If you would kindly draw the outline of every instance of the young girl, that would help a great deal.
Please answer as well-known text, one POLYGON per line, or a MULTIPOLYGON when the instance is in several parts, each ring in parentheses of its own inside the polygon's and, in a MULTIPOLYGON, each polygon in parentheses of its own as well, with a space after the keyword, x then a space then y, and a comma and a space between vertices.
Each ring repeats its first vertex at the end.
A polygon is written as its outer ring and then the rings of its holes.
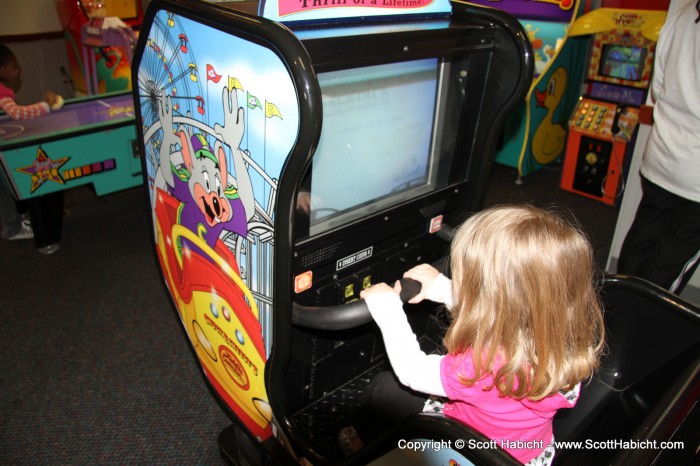
MULTIPOLYGON (((9 117, 15 120, 20 120, 36 118, 48 114, 50 110, 59 110, 63 104, 63 99, 58 95, 52 92, 47 92, 43 101, 35 104, 22 106, 17 104, 15 94, 21 86, 21 69, 14 54, 7 46, 0 44, 0 109, 6 112, 9 117)), ((33 239, 33 231, 28 221, 23 220, 17 210, 14 199, 6 187, 0 182, 0 238, 11 240, 33 239)), ((40 249, 41 253, 53 253, 58 245, 50 245, 40 249)))
POLYGON ((14 54, 7 46, 0 44, 0 108, 8 114, 12 119, 17 120, 36 118, 48 114, 50 110, 57 110, 61 108, 64 100, 58 95, 52 92, 47 92, 43 101, 35 104, 22 106, 17 104, 15 94, 21 86, 21 69, 14 54))
MULTIPOLYGON (((446 398, 443 414, 468 424, 494 441, 522 463, 549 464, 553 456, 552 419, 558 409, 572 407, 578 397, 580 382, 591 375, 598 365, 604 338, 602 313, 594 286, 594 260, 590 244, 578 230, 556 216, 534 207, 522 206, 501 206, 472 215, 457 231, 452 243, 451 258, 452 282, 429 265, 419 265, 403 275, 422 283, 422 292, 409 302, 416 303, 424 299, 446 304, 453 319, 444 339, 447 355, 427 355, 421 350, 402 309, 398 282, 394 289, 379 283, 361 293, 381 330, 393 370, 401 383, 414 391, 446 398)), ((388 396, 395 403, 400 397, 388 396)))

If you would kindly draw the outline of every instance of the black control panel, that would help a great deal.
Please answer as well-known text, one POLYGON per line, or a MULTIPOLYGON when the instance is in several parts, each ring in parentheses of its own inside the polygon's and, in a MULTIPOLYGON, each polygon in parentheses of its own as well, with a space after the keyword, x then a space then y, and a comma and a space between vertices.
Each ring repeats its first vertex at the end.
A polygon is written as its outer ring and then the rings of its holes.
POLYGON ((603 197, 604 193, 602 188, 609 169, 613 145, 612 141, 601 140, 582 135, 577 160, 576 169, 574 177, 573 189, 584 192, 593 196, 603 197))

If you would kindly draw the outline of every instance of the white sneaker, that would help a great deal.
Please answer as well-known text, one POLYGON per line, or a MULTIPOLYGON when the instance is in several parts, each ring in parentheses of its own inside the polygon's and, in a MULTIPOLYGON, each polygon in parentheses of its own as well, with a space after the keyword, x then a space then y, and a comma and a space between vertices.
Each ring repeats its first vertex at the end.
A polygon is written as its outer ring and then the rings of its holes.
POLYGON ((15 240, 30 239, 34 237, 33 232, 31 226, 28 222, 22 221, 20 230, 14 235, 6 239, 15 240))
POLYGON ((59 243, 55 243, 47 246, 41 247, 36 250, 40 253, 47 255, 55 253, 60 248, 59 243))

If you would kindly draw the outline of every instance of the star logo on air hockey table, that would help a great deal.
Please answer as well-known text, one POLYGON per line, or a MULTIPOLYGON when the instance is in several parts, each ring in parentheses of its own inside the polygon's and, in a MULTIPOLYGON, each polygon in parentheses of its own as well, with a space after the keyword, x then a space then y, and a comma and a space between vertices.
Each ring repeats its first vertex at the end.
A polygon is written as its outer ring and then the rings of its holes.
POLYGON ((47 181, 52 181, 61 184, 66 184, 58 171, 71 157, 63 157, 59 159, 53 160, 49 157, 40 145, 37 152, 35 161, 29 166, 16 168, 16 171, 32 176, 32 182, 31 193, 33 193, 47 181))

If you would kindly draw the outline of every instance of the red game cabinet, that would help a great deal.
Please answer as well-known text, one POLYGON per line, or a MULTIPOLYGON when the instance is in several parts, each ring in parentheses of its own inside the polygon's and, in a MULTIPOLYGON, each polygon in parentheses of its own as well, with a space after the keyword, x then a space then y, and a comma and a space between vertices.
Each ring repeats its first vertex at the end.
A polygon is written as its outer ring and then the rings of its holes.
POLYGON ((617 204, 624 190, 626 173, 632 157, 640 108, 646 100, 652 73, 655 49, 659 31, 665 20, 666 14, 664 10, 640 10, 613 8, 606 6, 592 11, 576 20, 570 31, 570 36, 593 35, 587 74, 587 92, 580 99, 569 121, 569 131, 562 171, 561 188, 613 206, 617 204))
POLYGON ((629 142, 634 138, 639 117, 639 109, 635 107, 626 107, 613 103, 585 98, 581 98, 569 122, 569 134, 562 172, 561 188, 612 205, 616 205, 624 180, 624 170, 629 142))

